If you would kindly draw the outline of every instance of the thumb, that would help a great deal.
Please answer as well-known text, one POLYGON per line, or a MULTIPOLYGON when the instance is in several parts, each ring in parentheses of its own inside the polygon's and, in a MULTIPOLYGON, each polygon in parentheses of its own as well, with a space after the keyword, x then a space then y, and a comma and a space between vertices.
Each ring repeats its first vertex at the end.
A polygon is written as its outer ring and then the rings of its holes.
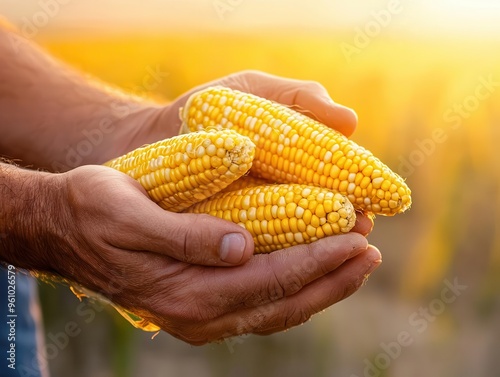
POLYGON ((228 221, 204 214, 172 213, 157 207, 150 212, 147 222, 142 219, 129 242, 135 250, 145 250, 162 254, 187 263, 214 266, 232 266, 244 263, 250 259, 253 254, 254 248, 253 239, 249 232, 238 225, 228 221))

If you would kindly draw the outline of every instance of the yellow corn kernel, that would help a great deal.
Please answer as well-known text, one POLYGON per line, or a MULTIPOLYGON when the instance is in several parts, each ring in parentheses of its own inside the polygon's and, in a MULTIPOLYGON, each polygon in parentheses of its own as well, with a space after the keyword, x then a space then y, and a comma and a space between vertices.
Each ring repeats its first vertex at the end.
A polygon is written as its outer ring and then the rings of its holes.
POLYGON ((273 183, 271 181, 256 177, 248 175, 245 175, 234 181, 220 192, 224 192, 235 191, 244 188, 257 186, 260 185, 273 183))
POLYGON ((180 113, 184 132, 194 131, 214 126, 229 127, 241 134, 249 137, 256 145, 255 161, 251 169, 251 174, 277 183, 297 183, 322 186, 348 196, 356 209, 383 215, 392 215, 403 212, 411 206, 411 191, 400 176, 392 171, 369 151, 350 140, 340 133, 310 118, 287 107, 254 95, 223 87, 213 87, 199 91, 191 96, 180 113), (380 194, 376 194, 379 189, 391 193, 391 203, 380 194), (220 107, 219 111, 214 116, 213 107, 220 107), (224 98, 222 102, 216 99, 224 98))
POLYGON ((297 184, 268 184, 250 187, 228 192, 221 192, 189 207, 185 212, 192 213, 204 213, 233 221, 244 227, 252 234, 255 244, 255 253, 269 252, 302 243, 310 243, 324 236, 349 232, 355 224, 356 218, 355 210, 347 198, 342 195, 320 187, 297 184), (233 203, 253 203, 251 207, 241 205, 237 207, 228 205, 229 199, 234 197, 243 198, 233 203), (308 201, 316 201, 316 210, 323 209, 313 214, 308 208, 308 201), (276 208, 266 212, 265 208, 276 208), (325 208, 331 209, 326 212, 325 208))
POLYGON ((163 208, 170 211, 179 212, 193 204, 206 198, 218 192, 248 172, 251 166, 255 152, 255 146, 248 137, 243 136, 231 130, 225 130, 196 132, 167 139, 139 148, 104 164, 129 175, 140 183, 148 193, 151 198, 163 208), (219 154, 226 163, 222 164, 219 154))

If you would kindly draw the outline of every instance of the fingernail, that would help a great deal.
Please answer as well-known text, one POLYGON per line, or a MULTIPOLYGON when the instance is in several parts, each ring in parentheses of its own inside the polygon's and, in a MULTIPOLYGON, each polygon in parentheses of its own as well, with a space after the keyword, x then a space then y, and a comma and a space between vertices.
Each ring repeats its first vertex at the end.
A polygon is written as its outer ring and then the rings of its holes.
POLYGON ((229 233, 224 236, 221 243, 219 253, 221 260, 227 263, 235 264, 239 263, 242 259, 245 251, 246 243, 245 239, 243 235, 239 233, 229 233))
POLYGON ((382 262, 382 260, 380 259, 377 260, 372 262, 368 268, 365 273, 365 277, 368 277, 375 269, 379 267, 382 262))

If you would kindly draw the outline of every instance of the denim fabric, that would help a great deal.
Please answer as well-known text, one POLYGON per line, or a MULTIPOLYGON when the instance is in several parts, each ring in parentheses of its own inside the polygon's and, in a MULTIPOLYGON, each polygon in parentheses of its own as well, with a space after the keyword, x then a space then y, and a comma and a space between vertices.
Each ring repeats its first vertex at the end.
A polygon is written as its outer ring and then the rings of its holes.
POLYGON ((0 356, 0 377, 36 377, 47 376, 47 371, 42 372, 37 359, 39 353, 40 335, 36 332, 39 331, 40 311, 39 307, 36 280, 22 271, 16 269, 12 266, 8 267, 0 265, 0 356), (12 299, 13 288, 15 289, 15 303, 12 299), (11 306, 9 308, 9 290, 11 294, 10 299, 11 306), (8 366, 15 366, 15 370, 8 366))

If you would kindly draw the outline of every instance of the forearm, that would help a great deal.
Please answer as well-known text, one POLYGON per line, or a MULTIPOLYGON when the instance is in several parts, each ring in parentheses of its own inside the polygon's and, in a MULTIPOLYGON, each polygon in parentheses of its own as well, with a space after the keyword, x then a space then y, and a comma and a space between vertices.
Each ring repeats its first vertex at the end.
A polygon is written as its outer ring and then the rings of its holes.
POLYGON ((50 253, 58 238, 63 237, 63 224, 55 224, 55 220, 64 218, 57 205, 61 201, 55 200, 58 192, 57 184, 53 174, 23 169, 0 162, 0 261, 10 263, 22 268, 48 271, 52 270, 53 257, 50 253), (53 217, 59 210, 60 216, 53 217))
POLYGON ((143 144, 168 136, 168 126, 164 125, 162 130, 158 120, 162 113, 162 107, 147 102, 143 102, 91 80, 51 57, 38 47, 11 31, 6 30, 0 26, 0 58, 2 66, 0 76, 0 155, 21 160, 21 164, 28 164, 53 170, 67 170, 80 165, 99 163, 143 144))

